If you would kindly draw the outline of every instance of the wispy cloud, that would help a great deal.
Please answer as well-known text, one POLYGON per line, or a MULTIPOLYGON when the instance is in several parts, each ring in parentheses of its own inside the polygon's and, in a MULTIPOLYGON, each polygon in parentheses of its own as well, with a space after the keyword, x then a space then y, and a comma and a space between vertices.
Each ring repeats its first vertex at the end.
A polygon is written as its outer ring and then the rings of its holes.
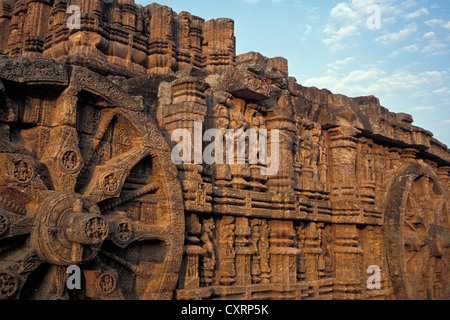
POLYGON ((369 95, 373 94, 379 97, 392 97, 399 94, 414 93, 419 96, 430 93, 439 94, 450 97, 450 91, 445 91, 441 86, 448 81, 448 73, 445 71, 437 71, 435 70, 418 73, 413 73, 403 70, 397 70, 393 72, 389 72, 380 68, 373 67, 367 70, 363 69, 358 69, 336 74, 331 73, 326 76, 310 78, 304 81, 304 86, 313 86, 321 88, 327 88, 332 91, 337 93, 341 93, 352 96, 369 95), (432 90, 440 90, 435 92, 432 90))
POLYGON ((418 107, 414 107, 410 109, 411 111, 416 112, 433 112, 437 109, 436 108, 435 106, 416 106, 418 107))
POLYGON ((349 47, 349 45, 343 42, 344 39, 350 37, 359 33, 358 28, 353 25, 344 26, 339 29, 334 29, 333 25, 327 25, 323 31, 327 37, 321 40, 323 43, 331 47, 332 51, 338 51, 349 47))
POLYGON ((389 44, 397 42, 406 40, 409 36, 416 33, 418 29, 417 24, 413 23, 406 26, 402 29, 397 32, 389 33, 386 34, 375 39, 375 41, 380 42, 385 45, 389 45, 389 44))
POLYGON ((424 15, 428 15, 429 13, 429 12, 426 8, 422 7, 417 10, 413 12, 405 14, 405 18, 408 20, 415 19, 420 17, 424 15))

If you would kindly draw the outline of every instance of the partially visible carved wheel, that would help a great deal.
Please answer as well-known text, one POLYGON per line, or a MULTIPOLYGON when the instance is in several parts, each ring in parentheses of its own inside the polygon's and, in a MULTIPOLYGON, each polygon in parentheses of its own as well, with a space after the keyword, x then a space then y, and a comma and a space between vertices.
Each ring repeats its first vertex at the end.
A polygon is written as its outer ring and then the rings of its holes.
POLYGON ((438 177, 427 166, 417 163, 413 163, 406 167, 394 181, 390 191, 385 218, 386 228, 388 261, 394 290, 399 299, 424 299, 448 297, 450 293, 448 289, 450 284, 450 255, 449 248, 450 244, 449 231, 449 202, 445 189, 440 185, 438 177))
MULTIPOLYGON (((170 160, 170 152, 152 119, 138 111, 130 110, 136 103, 131 97, 107 80, 85 69, 73 67, 68 89, 58 83, 53 85, 55 91, 43 93, 43 88, 15 83, 27 81, 25 76, 5 74, 4 61, 0 61, 0 79, 7 78, 6 89, 0 96, 0 299, 20 298, 29 299, 169 299, 175 287, 181 262, 184 237, 184 222, 182 198, 175 166, 170 160), (66 287, 67 269, 69 265, 79 265, 82 270, 83 285, 81 290, 68 291, 66 287)), ((58 77, 64 76, 61 66, 44 59, 31 59, 31 68, 36 64, 48 74, 60 70, 58 77)), ((11 58, 7 65, 21 64, 11 58)))

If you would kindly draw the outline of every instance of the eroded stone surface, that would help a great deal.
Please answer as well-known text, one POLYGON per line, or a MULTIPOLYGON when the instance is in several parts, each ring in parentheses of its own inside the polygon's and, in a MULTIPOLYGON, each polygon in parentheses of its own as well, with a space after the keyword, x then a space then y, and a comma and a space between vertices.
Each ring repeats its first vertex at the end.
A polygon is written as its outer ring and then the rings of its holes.
POLYGON ((184 11, 178 15, 169 8, 155 4, 142 7, 129 0, 102 1, 98 0, 1 0, 0 5, 0 169, 0 299, 215 299, 420 299, 449 297, 449 216, 450 152, 431 133, 413 125, 411 115, 390 113, 374 96, 351 98, 325 90, 303 87, 288 75, 287 61, 282 58, 267 58, 256 52, 235 55, 234 21, 227 19, 205 21, 184 11), (171 158, 171 134, 177 129, 187 129, 193 136, 195 120, 203 122, 203 129, 216 128, 225 134, 227 129, 280 130, 279 171, 267 177, 261 174, 262 163, 251 164, 246 157, 243 164, 174 164, 171 158), (79 263, 84 274, 82 291, 66 290, 67 266, 79 263), (78 5, 82 10, 81 30, 67 29, 67 5, 78 5), (380 289, 370 290, 367 284, 369 266, 380 267, 380 289))

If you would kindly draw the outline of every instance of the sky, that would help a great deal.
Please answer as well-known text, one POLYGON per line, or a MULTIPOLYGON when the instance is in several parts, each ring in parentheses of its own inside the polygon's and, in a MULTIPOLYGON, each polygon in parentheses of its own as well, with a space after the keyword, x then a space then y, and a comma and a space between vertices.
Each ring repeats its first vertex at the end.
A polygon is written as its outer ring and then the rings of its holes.
MULTIPOLYGON (((432 132, 437 139, 450 147, 450 0, 351 0, 345 1, 315 0, 159 0, 159 4, 170 6, 177 13, 186 11, 205 19, 230 18, 235 21, 236 50, 238 54, 255 51, 269 57, 283 57, 289 60, 289 74, 297 79, 298 83, 304 86, 322 88, 351 97, 373 95, 380 99, 381 105, 393 112, 409 113, 414 117, 414 124, 432 132)), ((148 0, 134 0, 144 6, 154 2, 148 0)))

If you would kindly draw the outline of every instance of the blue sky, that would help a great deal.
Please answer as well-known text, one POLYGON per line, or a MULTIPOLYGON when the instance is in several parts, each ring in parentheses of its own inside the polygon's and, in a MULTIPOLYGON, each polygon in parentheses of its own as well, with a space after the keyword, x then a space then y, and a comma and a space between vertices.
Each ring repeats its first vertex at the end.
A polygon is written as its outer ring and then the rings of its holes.
MULTIPOLYGON (((187 11, 206 20, 225 17, 234 19, 237 42, 237 55, 255 50, 269 57, 283 56, 289 60, 289 73, 302 85, 323 88, 349 96, 375 95, 379 98, 382 105, 392 111, 412 114, 416 125, 432 131, 437 139, 450 147, 450 1, 424 0, 356 0, 340 1, 318 0, 162 0, 157 3, 172 7, 176 13, 187 11), (366 10, 372 5, 377 5, 380 10, 381 24, 379 29, 370 29, 366 22, 375 12, 366 10)), ((153 1, 135 0, 142 5, 148 5, 153 1)))

